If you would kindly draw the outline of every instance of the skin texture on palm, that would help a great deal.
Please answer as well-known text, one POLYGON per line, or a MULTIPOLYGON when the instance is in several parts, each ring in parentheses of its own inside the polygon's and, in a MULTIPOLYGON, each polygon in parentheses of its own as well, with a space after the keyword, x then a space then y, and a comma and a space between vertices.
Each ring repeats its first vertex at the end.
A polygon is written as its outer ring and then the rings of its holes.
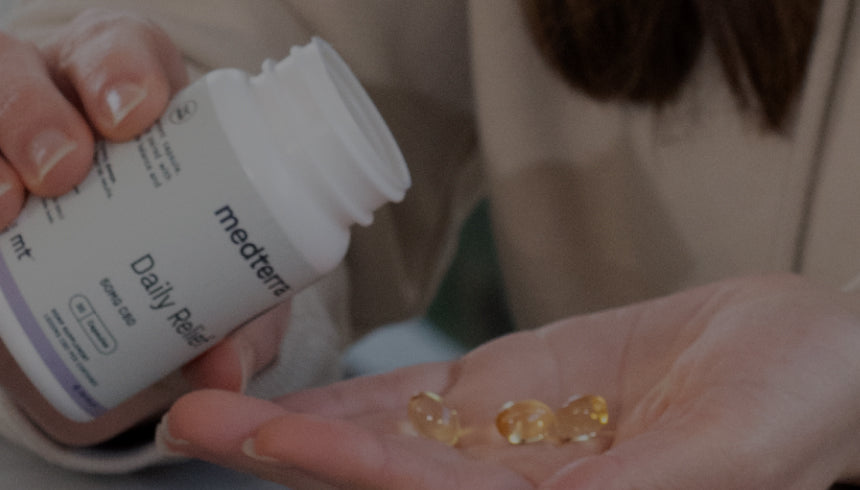
POLYGON ((269 402, 213 390, 188 395, 173 406, 160 430, 162 443, 169 449, 237 468, 298 488, 701 488, 824 489, 838 479, 857 475, 860 396, 860 323, 852 310, 832 299, 838 297, 790 275, 730 280, 623 308, 564 320, 538 330, 513 334, 488 343, 455 362, 416 366, 373 377, 354 379, 269 402), (504 401, 535 398, 557 407, 573 393, 601 393, 609 402, 612 430, 587 443, 508 445, 493 429, 493 418, 504 401), (456 448, 415 436, 407 425, 406 406, 411 395, 424 389, 440 393, 469 429, 456 448))

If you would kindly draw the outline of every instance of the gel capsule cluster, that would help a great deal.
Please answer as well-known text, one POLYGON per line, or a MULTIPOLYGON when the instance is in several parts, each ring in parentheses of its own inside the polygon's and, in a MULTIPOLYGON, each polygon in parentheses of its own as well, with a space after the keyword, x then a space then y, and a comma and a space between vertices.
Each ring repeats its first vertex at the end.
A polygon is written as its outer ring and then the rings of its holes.
POLYGON ((556 442, 585 441, 594 437, 609 421, 608 407, 605 399, 597 395, 574 396, 555 412, 544 403, 536 400, 528 400, 516 402, 508 402, 501 407, 496 419, 496 426, 500 434, 511 444, 520 444, 540 441, 545 439, 556 442))
MULTIPOLYGON (((572 396, 562 407, 555 411, 545 403, 532 399, 505 403, 498 412, 495 422, 498 432, 511 444, 517 445, 545 440, 560 443, 571 441, 586 441, 596 436, 602 428, 608 424, 609 416, 607 404, 604 398, 598 395, 572 396)), ((418 434, 426 438, 435 440, 454 447, 463 433, 457 410, 447 406, 441 396, 435 393, 426 391, 414 395, 410 400, 408 406, 408 417, 413 427, 418 434)))

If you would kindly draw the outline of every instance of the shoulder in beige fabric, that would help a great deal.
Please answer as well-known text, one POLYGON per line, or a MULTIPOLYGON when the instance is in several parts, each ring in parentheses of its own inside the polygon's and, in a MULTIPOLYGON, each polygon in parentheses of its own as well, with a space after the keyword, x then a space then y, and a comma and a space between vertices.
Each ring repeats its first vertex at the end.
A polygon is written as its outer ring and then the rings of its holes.
POLYGON ((571 91, 540 60, 515 9, 475 0, 472 9, 476 88, 480 128, 501 256, 511 302, 521 326, 535 326, 570 314, 621 304, 729 276, 768 271, 799 271, 838 287, 857 275, 860 229, 842 224, 858 207, 858 171, 853 163, 857 138, 850 137, 856 113, 846 101, 857 94, 846 85, 853 83, 856 33, 846 33, 847 20, 856 15, 856 5, 845 2, 825 2, 804 89, 792 127, 785 136, 764 132, 754 112, 740 110, 721 76, 714 53, 706 49, 681 97, 660 111, 619 103, 598 103, 571 91))

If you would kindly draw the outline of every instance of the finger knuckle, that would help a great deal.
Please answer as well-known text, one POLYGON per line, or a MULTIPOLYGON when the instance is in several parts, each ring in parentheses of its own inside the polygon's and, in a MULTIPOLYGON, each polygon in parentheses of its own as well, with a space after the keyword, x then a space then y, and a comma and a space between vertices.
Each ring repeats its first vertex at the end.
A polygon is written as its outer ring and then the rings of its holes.
POLYGON ((161 29, 151 20, 132 12, 98 8, 92 8, 83 12, 69 24, 61 37, 55 42, 58 54, 59 63, 65 68, 80 62, 84 59, 92 61, 102 58, 129 39, 142 39, 149 42, 157 36, 163 35, 161 29))
POLYGON ((75 18, 70 25, 70 29, 74 32, 80 35, 97 35, 106 32, 126 32, 130 29, 140 30, 144 32, 155 28, 154 24, 146 18, 136 13, 122 10, 98 7, 93 7, 84 11, 75 18))
POLYGON ((20 121, 28 117, 33 117, 43 105, 43 93, 40 87, 44 84, 34 83, 28 83, 27 75, 19 75, 11 79, 5 79, 3 87, 0 91, 0 126, 6 132, 11 132, 21 124, 3 124, 7 121, 20 121))
POLYGON ((40 54, 36 45, 31 42, 22 40, 0 31, 0 62, 5 69, 3 75, 6 76, 12 75, 22 72, 21 65, 33 65, 33 61, 40 59, 40 54))
POLYGON ((39 115, 45 104, 44 99, 44 92, 49 85, 47 72, 44 64, 41 60, 39 51, 34 44, 0 33, 0 66, 6 67, 0 74, 0 128, 6 136, 11 133, 16 134, 24 125, 20 124, 22 120, 31 120, 39 115))

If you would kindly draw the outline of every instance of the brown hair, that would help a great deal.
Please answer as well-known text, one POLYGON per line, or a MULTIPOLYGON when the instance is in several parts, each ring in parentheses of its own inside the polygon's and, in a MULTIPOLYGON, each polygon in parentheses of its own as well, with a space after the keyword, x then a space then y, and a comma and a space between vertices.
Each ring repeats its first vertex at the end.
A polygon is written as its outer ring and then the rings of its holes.
POLYGON ((677 94, 696 61, 706 37, 714 45, 727 81, 742 107, 749 107, 751 96, 767 127, 778 130, 782 127, 803 84, 809 51, 816 29, 821 0, 522 0, 535 40, 549 61, 575 87, 598 99, 621 99, 660 105, 670 100, 677 94))

